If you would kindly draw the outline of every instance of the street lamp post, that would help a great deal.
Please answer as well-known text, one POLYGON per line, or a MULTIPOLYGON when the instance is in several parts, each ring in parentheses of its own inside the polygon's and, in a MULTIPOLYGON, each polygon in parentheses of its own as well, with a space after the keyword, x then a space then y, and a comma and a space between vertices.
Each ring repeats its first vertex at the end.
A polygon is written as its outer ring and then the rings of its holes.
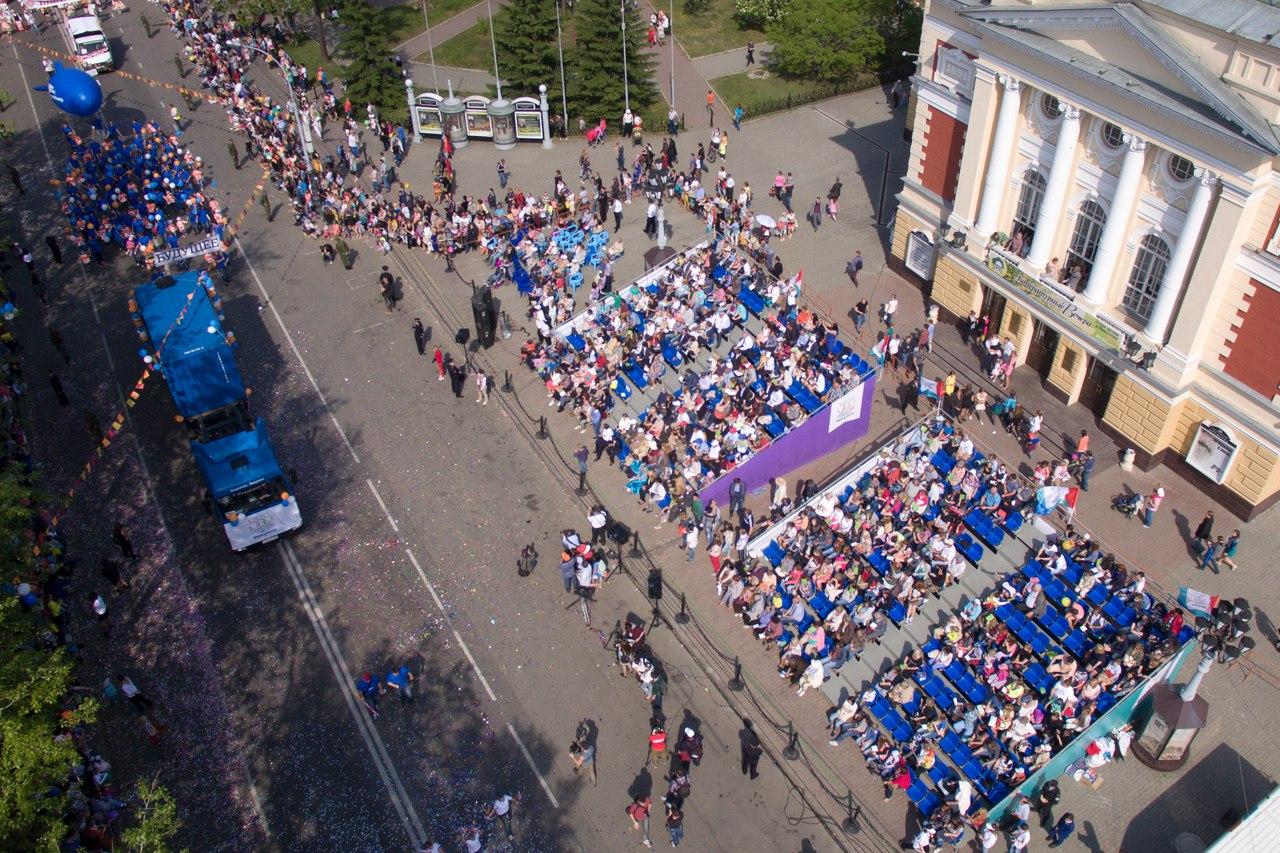
POLYGON ((1202 653, 1195 672, 1181 690, 1176 691, 1164 683, 1153 690, 1151 715, 1143 725, 1133 749, 1135 757, 1145 765, 1157 770, 1168 772, 1182 767, 1189 758, 1191 741, 1207 722, 1208 702, 1198 695, 1198 689, 1215 660, 1230 665, 1254 648, 1257 643, 1248 634, 1254 614, 1245 599, 1239 597, 1233 601, 1220 600, 1210 616, 1198 616, 1196 620, 1197 637, 1202 653))
MULTIPOLYGON (((309 128, 304 130, 304 124, 293 87, 285 80, 288 92, 290 109, 294 119, 300 147, 308 158, 315 152, 310 138, 309 128)), ((269 65, 273 62, 279 65, 278 60, 265 50, 245 43, 243 46, 263 56, 269 65)))
POLYGON ((675 45, 674 34, 674 0, 669 0, 669 11, 668 20, 670 28, 667 35, 669 42, 670 58, 669 65, 670 87, 670 101, 672 109, 675 109, 675 87, 674 72, 675 58, 674 49, 675 45))
POLYGON ((496 84, 496 90, 497 100, 502 100, 501 82, 496 51, 496 44, 490 0, 486 0, 486 6, 489 28, 492 54, 496 84))
POLYGON ((567 99, 564 66, 562 36, 560 14, 560 0, 555 0, 554 4, 556 12, 558 57, 559 61, 560 84, 562 99, 562 117, 566 134, 569 121, 567 110, 567 99))
POLYGON ((625 6, 626 0, 620 0, 621 35, 622 41, 622 55, 624 67, 624 95, 625 109, 629 111, 629 79, 627 59, 627 34, 626 27, 625 6))
POLYGON ((430 28, 427 6, 427 0, 423 0, 422 5, 424 20, 425 30, 428 42, 428 50, 432 71, 434 92, 438 95, 440 90, 438 83, 436 65, 434 59, 433 43, 430 28))

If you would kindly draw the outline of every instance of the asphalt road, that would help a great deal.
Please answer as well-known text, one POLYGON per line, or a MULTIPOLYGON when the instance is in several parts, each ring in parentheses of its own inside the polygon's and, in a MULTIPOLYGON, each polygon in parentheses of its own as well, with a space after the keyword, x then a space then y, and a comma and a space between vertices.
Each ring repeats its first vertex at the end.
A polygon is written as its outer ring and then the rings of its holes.
MULTIPOLYGON (((414 348, 409 323, 420 315, 438 340, 450 340, 469 294, 432 261, 394 256, 407 297, 393 316, 385 314, 377 292, 375 251, 364 245, 354 272, 323 266, 316 247, 281 214, 272 224, 254 204, 239 235, 243 252, 222 295, 255 412, 267 418, 280 458, 295 471, 306 526, 286 542, 234 556, 201 504, 199 483, 163 387, 154 379, 68 512, 72 545, 91 568, 113 518, 126 519, 150 560, 133 593, 120 597, 126 625, 109 643, 86 636, 90 672, 127 664, 169 712, 167 747, 150 753, 120 711, 104 713, 104 746, 124 777, 153 771, 179 795, 184 844, 193 848, 403 850, 435 838, 453 848, 457 829, 475 820, 483 803, 502 791, 519 792, 516 849, 613 850, 639 844, 622 812, 632 790, 665 787, 659 772, 644 772, 649 709, 636 684, 622 680, 562 589, 555 567, 559 529, 586 526, 563 467, 547 461, 496 395, 487 408, 453 397, 414 348), (413 662, 421 695, 411 707, 384 698, 382 719, 372 723, 350 697, 349 678, 406 657, 413 662), (598 732, 599 786, 573 777, 565 748, 583 718, 598 732), (544 557, 536 576, 517 579, 514 556, 532 540, 544 557)), ((32 189, 19 199, 6 186, 4 236, 37 246, 53 307, 43 314, 16 272, 20 302, 37 451, 60 492, 91 450, 75 415, 59 408, 41 375, 49 364, 65 377, 76 404, 108 420, 141 368, 125 300, 140 271, 125 261, 87 272, 50 263, 41 238, 62 228, 47 182, 65 150, 60 117, 41 92, 7 111, 19 131, 5 155, 21 167, 32 189), (60 327, 74 358, 62 367, 40 330, 43 321, 60 327)), ((696 662, 658 629, 653 644, 672 674, 666 709, 670 720, 696 719, 707 740, 707 758, 694 773, 685 844, 693 849, 831 849, 832 843, 811 820, 796 819, 785 778, 771 767, 750 787, 737 772, 737 720, 704 681, 696 662)), ((262 175, 254 165, 235 172, 225 151, 229 136, 221 108, 205 103, 184 138, 203 156, 227 208, 238 211, 262 175)), ((173 83, 175 43, 166 31, 147 41, 133 12, 106 22, 124 71, 173 83)), ((160 118, 175 93, 120 74, 103 76, 106 119, 160 118)), ((649 611, 635 588, 618 579, 603 589, 594 622, 606 630, 629 611, 649 611)), ((42 79, 38 52, 7 46, 0 69, 4 87, 19 93, 42 79)), ((578 152, 570 142, 536 162, 571 171, 578 152)), ((404 171, 424 186, 431 147, 413 151, 404 171)), ((628 221, 623 236, 641 243, 640 222, 628 221)), ((94 586, 91 570, 79 579, 86 604, 94 586)), ((56 31, 35 40, 61 50, 56 31)))

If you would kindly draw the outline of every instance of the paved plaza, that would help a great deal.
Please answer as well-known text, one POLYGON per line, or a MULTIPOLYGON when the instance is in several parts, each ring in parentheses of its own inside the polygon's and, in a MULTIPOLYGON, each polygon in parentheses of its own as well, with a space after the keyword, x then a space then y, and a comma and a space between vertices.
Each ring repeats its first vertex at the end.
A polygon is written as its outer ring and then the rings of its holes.
MULTIPOLYGON (((543 383, 519 364, 519 346, 534 333, 524 299, 508 285, 494 294, 515 327, 513 336, 471 356, 497 380, 496 406, 455 399, 414 346, 410 323, 420 316, 435 343, 462 358, 454 333, 471 322, 471 285, 488 277, 481 258, 465 254, 450 273, 435 256, 397 246, 387 257, 360 241, 353 270, 323 264, 317 242, 303 237, 278 191, 272 220, 251 200, 263 171, 229 161, 227 117, 217 104, 202 103, 183 137, 204 159, 223 206, 246 214, 224 300, 255 409, 274 426, 279 454, 294 467, 307 524, 290 542, 232 556, 205 514, 163 394, 154 389, 130 412, 129 439, 113 446, 68 517, 68 532, 90 565, 111 524, 94 506, 116 506, 146 538, 146 575, 157 592, 122 603, 135 627, 112 645, 91 643, 90 683, 127 664, 174 710, 173 746, 157 756, 118 710, 107 709, 102 728, 121 747, 111 760, 124 778, 155 772, 178 796, 190 849, 402 849, 450 834, 501 790, 519 793, 517 849, 598 851, 639 846, 622 810, 637 792, 663 793, 662 771, 646 766, 649 705, 583 621, 555 571, 561 529, 578 527, 595 498, 634 529, 670 586, 651 640, 671 675, 667 719, 696 722, 708 745, 687 806, 685 846, 695 850, 891 850, 915 828, 902 796, 887 803, 854 751, 826 744, 826 696, 797 697, 775 674, 776 662, 717 601, 704 552, 687 564, 673 528, 638 510, 615 467, 591 465, 588 495, 578 495, 572 451, 584 439, 571 418, 547 407, 543 383), (344 677, 394 658, 417 660, 422 692, 414 706, 385 708, 374 732, 343 703, 344 677), (584 718, 595 728, 599 784, 574 775, 565 748, 584 718), (757 782, 738 773, 742 719, 754 720, 768 755, 757 782), (375 277, 384 263, 398 276, 406 296, 393 315, 384 312, 375 277), (543 557, 534 577, 518 578, 515 557, 531 541, 543 557), (737 659, 747 689, 731 689, 737 659), (786 758, 790 726, 800 757, 786 758), (857 832, 841 825, 853 810, 857 832)), ((1063 780, 1064 806, 1078 817, 1068 850, 1166 850, 1183 831, 1211 842, 1227 812, 1244 813, 1273 787, 1280 763, 1276 742, 1280 589, 1267 579, 1269 555, 1280 549, 1280 517, 1274 509, 1243 525, 1169 468, 1126 473, 1118 446, 1084 408, 1061 406, 1022 368, 1013 388, 1046 411, 1046 439, 1030 459, 997 424, 972 428, 975 443, 1028 471, 1087 427, 1100 462, 1074 520, 1173 597, 1181 585, 1254 604, 1259 647, 1247 660, 1211 671, 1201 691, 1212 711, 1184 769, 1160 775, 1132 760, 1106 766, 1096 790, 1063 780), (1197 568, 1190 532, 1211 507, 1220 532, 1241 527, 1240 569, 1216 575, 1197 568), (1149 530, 1109 509, 1111 496, 1161 485, 1170 495, 1149 530)), ((928 291, 886 263, 894 199, 907 165, 904 119, 879 88, 748 121, 732 138, 726 167, 755 190, 755 210, 777 216, 783 208, 765 193, 779 170, 794 173, 799 211, 842 180, 840 220, 800 228, 777 248, 788 275, 803 268, 806 299, 852 340, 854 302, 899 299, 899 329, 923 325, 928 291), (868 261, 856 290, 842 271, 855 249, 868 261)), ((40 259, 53 306, 43 313, 19 274, 20 330, 31 377, 56 365, 78 407, 111 414, 140 371, 126 296, 142 272, 122 259, 106 269, 54 264, 40 259), (48 325, 62 329, 73 356, 65 367, 47 341, 48 325)), ((51 185, 63 156, 62 117, 34 87, 44 78, 36 45, 61 48, 53 31, 11 38, 0 50, 0 85, 20 98, 4 115, 18 130, 3 156, 21 167, 29 190, 22 198, 4 184, 2 239, 35 245, 64 226, 51 185)), ((174 101, 176 41, 167 30, 147 40, 135 10, 107 20, 108 36, 124 48, 123 74, 103 75, 106 119, 122 123, 163 114, 174 101)), ((481 140, 456 153, 459 192, 481 196, 497 186, 496 160, 506 158, 513 188, 550 192, 556 170, 576 176, 583 141, 572 137, 549 150, 528 143, 501 154, 481 140)), ((61 411, 45 381, 31 381, 30 410, 36 450, 53 493, 65 490, 91 448, 82 426, 61 411)), ((868 438, 788 476, 827 480, 926 411, 899 411, 902 376, 881 372, 868 438)), ((624 551, 625 571, 607 583, 592 614, 595 629, 652 609, 643 592, 649 563, 624 551)), ((982 382, 977 353, 944 321, 928 364, 928 373, 982 382)), ((643 272, 643 205, 624 210, 619 282, 643 272)), ((398 177, 419 192, 430 186, 436 142, 413 145, 398 177)), ((673 204, 668 219, 675 248, 704 239, 704 223, 673 204)), ((676 69, 686 93, 717 63, 679 55, 676 69)), ((887 643, 841 677, 869 674, 902 654, 887 643)), ((1009 566, 996 560, 966 578, 978 591, 1009 566)), ((676 139, 682 158, 705 136, 701 121, 676 139)), ((612 140, 589 155, 606 176, 612 163, 612 140)), ((1038 545, 1030 527, 1020 545, 1038 545)))

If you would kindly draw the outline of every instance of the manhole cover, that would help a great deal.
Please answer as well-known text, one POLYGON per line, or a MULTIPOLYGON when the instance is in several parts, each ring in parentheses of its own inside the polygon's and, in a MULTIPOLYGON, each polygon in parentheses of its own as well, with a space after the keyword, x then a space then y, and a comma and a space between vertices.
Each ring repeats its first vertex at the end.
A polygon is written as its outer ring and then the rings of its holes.
POLYGON ((765 79, 770 76, 769 72, 765 69, 757 67, 747 72, 748 79, 765 79))

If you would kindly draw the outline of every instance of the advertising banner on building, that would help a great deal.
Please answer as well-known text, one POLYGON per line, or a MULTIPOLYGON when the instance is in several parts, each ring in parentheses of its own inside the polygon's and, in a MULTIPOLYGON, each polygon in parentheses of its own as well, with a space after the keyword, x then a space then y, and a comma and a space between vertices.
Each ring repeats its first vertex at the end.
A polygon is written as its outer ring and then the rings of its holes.
POLYGON ((987 261, 987 267, 1025 295, 1045 308, 1057 314, 1105 347, 1121 353, 1128 337, 1128 333, 1111 321, 1085 309, 1074 301, 1073 297, 1022 271, 1011 258, 998 251, 992 251, 987 261))

